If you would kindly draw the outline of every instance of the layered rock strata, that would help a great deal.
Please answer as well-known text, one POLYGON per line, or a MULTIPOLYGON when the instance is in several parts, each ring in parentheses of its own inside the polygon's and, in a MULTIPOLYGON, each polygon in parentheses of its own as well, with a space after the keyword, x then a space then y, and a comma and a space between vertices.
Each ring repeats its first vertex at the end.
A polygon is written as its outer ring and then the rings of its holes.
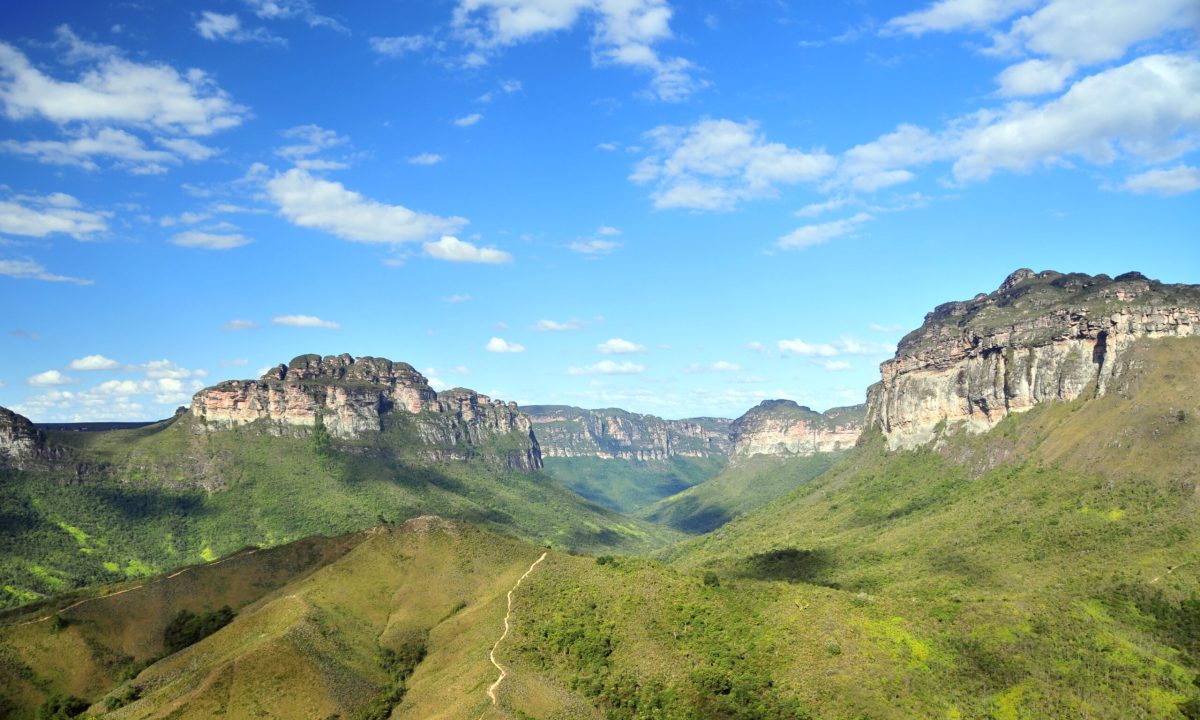
POLYGON ((833 452, 850 448, 855 444, 863 429, 865 405, 831 409, 823 413, 818 413, 791 400, 768 400, 761 403, 732 423, 730 430, 733 458, 742 458, 754 455, 810 456, 818 453, 833 452))
POLYGON ((547 457, 596 457, 658 463, 674 456, 691 457, 725 457, 730 451, 729 428, 731 421, 723 418, 692 418, 680 420, 665 420, 657 416, 637 414, 614 408, 592 410, 560 405, 544 405, 523 407, 532 420, 543 454, 547 457))
POLYGON ((1179 337, 1200 334, 1200 285, 1167 285, 1133 272, 1115 277, 1019 270, 1011 274, 995 292, 964 301, 943 304, 927 315, 922 326, 901 340, 894 358, 881 364, 881 380, 868 391, 868 426, 885 434, 890 448, 911 448, 932 441, 942 429, 961 428, 971 432, 985 432, 1010 413, 1025 411, 1044 401, 1071 401, 1085 394, 1100 396, 1107 391, 1122 353, 1131 343, 1144 338, 1179 337))
POLYGON ((263 374, 260 379, 227 381, 196 393, 188 413, 206 430, 219 430, 253 424, 271 434, 304 436, 311 432, 319 421, 332 437, 347 439, 385 430, 396 419, 410 421, 422 443, 445 450, 456 448, 464 452, 434 453, 447 458, 470 455, 469 450, 486 448, 504 454, 506 465, 519 469, 541 468, 541 454, 530 419, 511 402, 506 403, 461 387, 436 393, 424 377, 409 364, 375 357, 354 357, 346 354, 335 356, 302 355, 263 374))
POLYGON ((28 419, 6 408, 0 407, 0 469, 6 468, 27 469, 55 459, 60 453, 48 443, 44 434, 28 419))

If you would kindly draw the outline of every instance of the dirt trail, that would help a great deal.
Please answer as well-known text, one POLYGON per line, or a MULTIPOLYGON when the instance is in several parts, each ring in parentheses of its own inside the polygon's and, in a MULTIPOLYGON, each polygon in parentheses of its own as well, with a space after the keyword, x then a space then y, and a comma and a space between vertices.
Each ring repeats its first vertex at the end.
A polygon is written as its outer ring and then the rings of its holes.
POLYGON ((532 573, 535 567, 547 557, 548 552, 543 552, 539 558, 535 560, 507 594, 507 610, 504 620, 504 630, 493 646, 489 654, 490 661, 500 672, 497 680, 488 687, 487 694, 494 706, 498 704, 496 691, 507 676, 507 671, 497 660, 495 654, 501 642, 506 638, 510 631, 510 620, 512 612, 513 595, 525 578, 532 573))

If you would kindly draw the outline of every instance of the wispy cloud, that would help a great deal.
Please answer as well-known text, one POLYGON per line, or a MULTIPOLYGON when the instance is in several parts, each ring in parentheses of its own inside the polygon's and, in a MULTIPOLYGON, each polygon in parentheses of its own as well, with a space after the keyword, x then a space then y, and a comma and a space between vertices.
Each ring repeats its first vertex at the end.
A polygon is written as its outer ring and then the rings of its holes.
POLYGON ((299 315, 289 315, 277 316, 272 318, 272 323, 279 325, 301 328, 316 328, 336 330, 342 327, 336 322, 325 320, 317 316, 299 315))

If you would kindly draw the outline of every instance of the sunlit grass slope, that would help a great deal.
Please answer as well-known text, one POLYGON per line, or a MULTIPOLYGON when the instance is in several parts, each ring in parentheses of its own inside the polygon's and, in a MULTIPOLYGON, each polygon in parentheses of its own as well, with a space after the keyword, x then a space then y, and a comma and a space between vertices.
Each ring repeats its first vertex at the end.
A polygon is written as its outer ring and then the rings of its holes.
POLYGON ((595 506, 567 490, 543 473, 511 471, 490 462, 486 454, 467 461, 435 461, 400 426, 357 443, 322 447, 307 439, 275 437, 245 429, 213 433, 193 433, 186 418, 142 429, 94 433, 59 433, 52 440, 73 444, 72 456, 92 469, 86 476, 12 472, 0 479, 0 606, 15 605, 79 586, 141 576, 221 556, 248 545, 270 546, 313 535, 336 534, 428 513, 468 520, 555 547, 589 551, 643 552, 661 546, 675 537, 671 531, 595 506))
POLYGON ((688 533, 699 534, 714 530, 732 519, 800 487, 825 471, 846 453, 820 453, 811 457, 785 458, 762 455, 754 455, 727 466, 714 477, 635 512, 635 516, 688 533))

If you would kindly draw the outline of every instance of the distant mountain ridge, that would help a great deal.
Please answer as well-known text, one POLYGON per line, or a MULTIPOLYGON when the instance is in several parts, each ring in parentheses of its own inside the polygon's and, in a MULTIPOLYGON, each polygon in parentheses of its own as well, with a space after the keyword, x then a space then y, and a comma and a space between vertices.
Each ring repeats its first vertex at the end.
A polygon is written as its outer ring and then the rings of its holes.
POLYGON ((646 462, 664 461, 674 456, 691 457, 727 456, 730 452, 729 429, 730 419, 705 417, 668 420, 652 415, 636 413, 617 408, 590 409, 561 405, 529 405, 521 408, 531 419, 543 453, 547 457, 595 457, 646 462))
POLYGON ((1116 277, 1021 269, 1010 274, 996 291, 965 301, 945 303, 927 315, 922 326, 901 339, 895 357, 881 364, 881 380, 868 390, 867 426, 886 435, 890 448, 910 448, 932 441, 941 429, 964 428, 975 433, 989 429, 1010 413, 1025 411, 1047 400, 1070 401, 1088 392, 1097 397, 1106 393, 1123 351, 1140 338, 1185 337, 1200 334, 1200 285, 1167 285, 1132 271, 1116 277))

